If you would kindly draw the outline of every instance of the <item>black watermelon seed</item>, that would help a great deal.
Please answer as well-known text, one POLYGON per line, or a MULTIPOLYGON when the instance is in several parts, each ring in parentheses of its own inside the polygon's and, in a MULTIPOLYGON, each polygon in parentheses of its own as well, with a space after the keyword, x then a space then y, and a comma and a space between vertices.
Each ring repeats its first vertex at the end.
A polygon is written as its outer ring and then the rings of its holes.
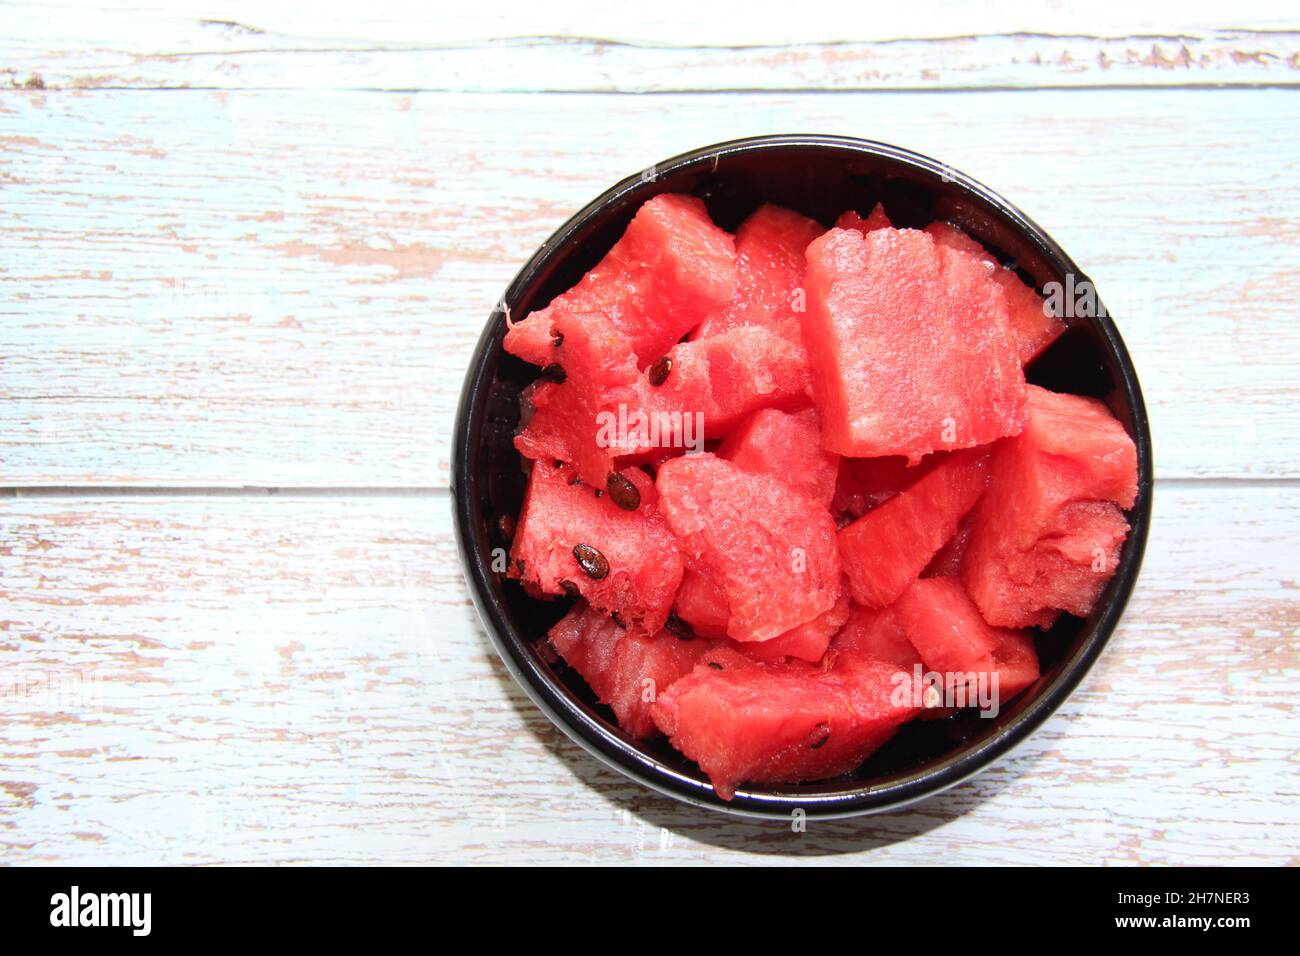
POLYGON ((665 629, 676 638, 680 640, 692 640, 696 636, 691 626, 675 614, 670 613, 665 622, 665 629))
POLYGON ((561 332, 555 332, 551 345, 555 348, 561 348, 564 342, 564 334, 561 332))
POLYGON ((648 377, 651 385, 658 387, 665 382, 673 367, 673 359, 669 355, 664 355, 651 365, 648 371, 648 377))
POLYGON ((821 723, 816 726, 810 736, 811 740, 810 745, 811 749, 818 749, 824 745, 829 739, 831 732, 829 727, 826 723, 821 723))
POLYGON ((576 475, 567 483, 571 486, 575 486, 582 483, 581 477, 576 475))
POLYGON ((571 597, 575 597, 579 596, 579 590, 576 584, 572 581, 566 579, 559 582, 560 586, 566 595, 571 597))
POLYGON ((594 489, 594 495, 596 498, 600 498, 604 496, 605 492, 601 489, 594 489))
POLYGON ((510 514, 502 514, 498 517, 497 524, 498 532, 505 543, 512 543, 516 528, 515 520, 510 514))
POLYGON ((563 368, 559 363, 551 363, 544 367, 538 377, 543 380, 561 384, 565 382, 567 378, 567 374, 563 368))
POLYGON ((618 612, 614 611, 610 615, 615 624, 620 628, 626 630, 627 626, 624 620, 618 612))
POLYGON ((594 580, 602 580, 609 574, 609 563, 600 551, 590 545, 579 543, 573 547, 573 553, 582 571, 594 580))
POLYGON ((526 573, 525 569, 526 567, 524 559, 518 558, 515 562, 517 570, 520 575, 524 575, 526 573))
POLYGON ((720 671, 724 669, 722 664, 714 661, 709 661, 708 666, 713 669, 720 671))
POLYGON ((640 506, 640 493, 635 484, 626 477, 616 472, 612 472, 607 476, 606 487, 612 500, 621 508, 628 511, 634 511, 640 506))

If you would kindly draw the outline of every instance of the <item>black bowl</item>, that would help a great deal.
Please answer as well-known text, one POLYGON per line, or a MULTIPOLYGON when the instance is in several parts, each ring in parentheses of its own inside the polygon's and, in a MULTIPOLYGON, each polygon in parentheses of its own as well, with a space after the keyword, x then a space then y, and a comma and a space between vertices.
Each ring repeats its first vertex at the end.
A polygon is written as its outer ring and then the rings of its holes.
POLYGON ((511 442, 518 421, 518 393, 538 372, 501 350, 506 313, 521 318, 572 285, 607 252, 644 200, 665 191, 699 195, 718 224, 731 231, 764 200, 787 206, 829 225, 846 208, 866 213, 880 200, 896 226, 919 227, 938 219, 951 221, 976 237, 1041 291, 1049 281, 1079 289, 1087 279, 1051 238, 1011 204, 963 174, 932 159, 885 144, 834 136, 790 135, 731 141, 678 156, 618 183, 566 222, 524 266, 489 319, 470 364, 455 425, 451 490, 460 550, 469 586, 485 628, 514 678, 557 726, 598 758, 649 787, 696 805, 748 816, 849 816, 900 807, 959 783, 1023 741, 1068 697, 1097 658, 1115 628, 1137 578, 1148 531, 1152 493, 1152 452, 1146 412, 1134 368, 1114 324, 1101 308, 1098 315, 1070 318, 1068 331, 1028 371, 1029 380, 1054 390, 1095 396, 1106 402, 1137 443, 1140 489, 1118 569, 1086 621, 1067 616, 1036 640, 1044 675, 991 720, 966 710, 947 720, 913 721, 850 776, 811 784, 741 788, 730 803, 718 798, 698 768, 662 741, 646 744, 628 739, 575 672, 539 653, 537 642, 567 609, 567 601, 536 602, 492 569, 493 549, 504 547, 495 519, 517 514, 525 485, 519 457, 511 442))

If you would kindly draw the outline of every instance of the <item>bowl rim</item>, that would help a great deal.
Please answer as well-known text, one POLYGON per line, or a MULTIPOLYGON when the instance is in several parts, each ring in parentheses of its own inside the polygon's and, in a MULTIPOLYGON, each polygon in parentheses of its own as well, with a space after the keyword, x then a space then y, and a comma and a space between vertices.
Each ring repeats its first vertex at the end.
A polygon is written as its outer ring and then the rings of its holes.
POLYGON ((1062 273, 1091 281, 1043 229, 1002 196, 946 163, 903 148, 872 140, 828 134, 782 134, 734 139, 691 150, 646 168, 656 174, 648 179, 641 172, 628 176, 585 205, 549 237, 516 275, 489 318, 470 360, 454 424, 450 492, 458 549, 473 601, 485 631, 514 680, 558 728, 602 762, 651 789, 696 806, 739 816, 788 819, 802 811, 806 817, 841 818, 901 808, 960 784, 1021 744, 1059 708, 1088 673, 1113 634, 1138 578, 1149 530, 1154 483, 1149 420, 1133 363, 1108 311, 1090 318, 1117 367, 1118 381, 1133 420, 1133 435, 1138 455, 1138 498, 1129 513, 1132 524, 1107 600, 1089 637, 1059 666, 1057 675, 989 736, 962 743, 924 768, 896 773, 858 787, 819 791, 815 783, 786 788, 739 787, 732 801, 722 801, 705 779, 689 776, 663 763, 609 724, 553 677, 514 624, 492 581, 496 577, 485 554, 476 547, 472 465, 478 452, 470 443, 470 424, 483 413, 488 391, 486 367, 503 334, 506 304, 516 300, 554 256, 563 255, 572 235, 611 206, 639 189, 652 193, 659 177, 736 154, 758 151, 812 149, 883 158, 938 176, 998 214, 1062 273))

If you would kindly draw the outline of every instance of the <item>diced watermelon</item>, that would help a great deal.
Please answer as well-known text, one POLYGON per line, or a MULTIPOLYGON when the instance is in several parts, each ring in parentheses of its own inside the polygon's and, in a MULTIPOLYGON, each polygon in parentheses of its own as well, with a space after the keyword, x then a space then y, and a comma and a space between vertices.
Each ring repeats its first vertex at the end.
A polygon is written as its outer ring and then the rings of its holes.
POLYGON ((678 639, 666 631, 651 635, 624 629, 603 613, 580 601, 549 633, 550 643, 564 660, 579 673, 601 702, 611 707, 621 728, 631 737, 640 739, 654 736, 658 731, 651 717, 651 704, 680 678, 689 674, 708 648, 705 642, 678 639))
POLYGON ((1039 668, 1033 641, 1028 632, 994 627, 987 623, 958 580, 952 577, 915 580, 892 607, 894 614, 927 669, 943 675, 946 692, 964 687, 969 702, 982 674, 985 692, 993 691, 999 704, 1009 700, 1039 678, 1039 668))
POLYGON ((820 412, 825 447, 845 455, 867 458, 901 454, 914 463, 936 449, 954 450, 991 442, 1023 428, 1025 383, 1004 295, 985 268, 969 256, 939 245, 923 231, 880 228, 865 235, 853 229, 833 229, 808 246, 806 277, 808 308, 801 318, 816 403, 820 412))
POLYGON ((838 513, 859 517, 888 500, 927 473, 930 467, 942 459, 944 452, 929 456, 919 465, 910 466, 907 458, 898 456, 865 459, 841 457, 832 507, 838 513))
POLYGON ((743 326, 699 340, 679 344, 668 353, 671 364, 661 385, 646 384, 646 411, 660 417, 702 415, 704 435, 709 439, 720 438, 750 413, 763 408, 797 410, 811 405, 808 366, 797 320, 790 320, 771 327, 743 326))
POLYGON ((535 364, 544 365, 551 361, 551 345, 561 315, 600 314, 629 342, 639 368, 651 363, 714 310, 731 302, 738 292, 734 240, 728 233, 714 225, 699 198, 676 194, 662 194, 643 203, 622 237, 601 261, 574 286, 554 299, 549 305, 514 324, 505 337, 505 350, 535 364))
POLYGON ((850 597, 845 591, 834 606, 814 619, 766 641, 758 642, 734 642, 735 648, 755 660, 773 662, 788 657, 810 662, 820 661, 825 654, 833 636, 845 625, 850 613, 850 597))
POLYGON ((801 284, 804 270, 804 252, 808 244, 825 230, 818 223, 790 210, 771 204, 764 204, 742 223, 736 234, 735 242, 738 291, 731 303, 707 317, 693 333, 692 338, 699 339, 745 325, 769 326, 794 316, 794 297, 801 284))
POLYGON ((628 437, 617 430, 603 430, 600 423, 625 408, 639 409, 643 402, 644 378, 639 377, 628 339, 620 334, 601 315, 581 315, 567 311, 556 314, 552 327, 564 338, 556 362, 563 369, 562 382, 546 381, 538 384, 530 397, 535 410, 514 443, 522 455, 537 461, 559 460, 573 465, 588 484, 602 488, 618 457, 636 452, 638 447, 621 443, 628 437))
POLYGON ((1127 536, 1129 525, 1122 512, 1111 502, 1079 501, 1064 505, 1030 551, 1009 553, 997 577, 1004 588, 992 613, 997 619, 1023 621, 1022 626, 1049 627, 1061 611, 1085 618, 1116 567, 1121 547, 1127 536))
POLYGON ((885 211, 882 204, 878 202, 867 218, 863 219, 856 211, 850 210, 843 213, 836 222, 836 228, 854 229, 864 234, 883 228, 892 228, 892 223, 885 211))
POLYGON ((857 655, 891 664, 911 674, 914 666, 921 663, 921 658, 909 640, 891 608, 869 608, 853 605, 845 625, 835 636, 831 644, 836 655, 857 655))
POLYGON ((987 485, 989 453, 981 448, 953 454, 904 491, 839 531, 838 540, 842 562, 854 600, 865 607, 883 607, 892 604, 908 585, 919 576, 939 549, 953 536, 962 517, 973 507, 987 485))
POLYGON ((794 628, 829 610, 840 597, 841 573, 833 520, 826 509, 810 507, 803 497, 791 494, 788 486, 766 475, 749 473, 711 454, 678 457, 662 465, 657 477, 661 509, 682 545, 689 567, 709 578, 725 596, 729 610, 728 636, 739 641, 764 641, 794 628))
POLYGON ((1062 334, 1066 327, 1062 319, 1053 315, 1043 299, 1011 270, 1001 266, 981 244, 954 225, 944 222, 935 222, 926 227, 926 231, 940 244, 971 256, 985 266, 991 276, 1004 293, 1022 364, 1028 364, 1062 334))
POLYGON ((810 408, 798 413, 788 413, 775 409, 760 409, 739 425, 724 440, 717 453, 746 471, 769 475, 789 485, 792 489, 826 507, 835 493, 840 456, 822 449, 816 411, 810 408))
POLYGON ((712 638, 725 638, 730 613, 725 594, 706 577, 688 568, 684 573, 675 601, 675 613, 699 635, 712 638))
POLYGON ((533 468, 514 540, 510 576, 523 581, 545 595, 579 592, 594 608, 617 615, 629 628, 652 634, 663 628, 683 574, 683 560, 677 541, 658 509, 655 487, 646 474, 632 467, 620 473, 638 489, 642 504, 634 511, 624 510, 607 495, 578 482, 570 469, 539 461, 533 468), (595 577, 584 571, 574 550, 580 544, 595 549, 607 564, 607 573, 595 577))
POLYGON ((893 664, 913 677, 909 691, 913 696, 913 703, 919 703, 922 708, 918 716, 923 721, 942 719, 954 714, 957 709, 943 706, 942 689, 927 681, 923 663, 919 654, 908 638, 892 608, 871 609, 853 605, 848 621, 831 643, 831 653, 836 657, 852 655, 893 664))
POLYGON ((754 661, 727 648, 711 649, 693 671, 663 692, 651 710, 655 721, 677 749, 700 765, 721 798, 731 800, 739 783, 789 783, 822 779, 851 772, 917 711, 910 701, 894 703, 895 689, 908 677, 892 665, 853 657, 842 658, 830 669, 796 660, 773 664, 754 661))
POLYGON ((1028 422, 1022 434, 1000 442, 990 465, 990 489, 973 513, 970 540, 962 566, 962 581, 989 623, 1004 627, 1049 626, 1061 610, 1084 617, 1117 566, 1119 547, 1129 529, 1119 509, 1133 506, 1137 490, 1137 452, 1131 439, 1101 402, 1078 396, 1057 394, 1032 386, 1028 390, 1028 422), (1110 503, 1113 507, 1080 507, 1088 502, 1110 503))

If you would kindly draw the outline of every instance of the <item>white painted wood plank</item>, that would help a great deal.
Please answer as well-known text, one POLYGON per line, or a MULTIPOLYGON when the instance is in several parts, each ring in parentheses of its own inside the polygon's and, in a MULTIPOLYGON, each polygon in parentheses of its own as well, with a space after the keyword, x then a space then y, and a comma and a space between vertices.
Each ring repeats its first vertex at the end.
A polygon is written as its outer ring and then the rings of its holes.
POLYGON ((785 35, 772 43, 744 46, 726 32, 710 37, 691 32, 701 45, 688 47, 680 34, 660 43, 629 42, 594 34, 494 35, 458 41, 435 35, 422 42, 406 34, 391 40, 372 40, 370 22, 339 24, 351 39, 311 35, 315 22, 292 24, 293 32, 268 31, 226 21, 156 16, 141 24, 131 19, 73 20, 72 35, 64 24, 50 36, 48 15, 20 24, 8 41, 0 83, 53 90, 134 89, 317 90, 647 92, 743 90, 863 90, 1208 86, 1300 85, 1300 31, 1230 28, 1195 34, 1166 25, 1160 34, 1098 35, 1093 23, 1055 24, 1056 32, 991 33, 986 23, 975 34, 903 34, 875 39, 831 31, 832 39, 801 42, 785 35))
POLYGON ((1018 753, 989 773, 912 810, 876 819, 812 824, 802 837, 777 824, 733 822, 659 798, 606 770, 555 731, 508 679, 472 616, 454 553, 446 495, 348 498, 283 496, 20 498, 0 501, 0 863, 385 862, 663 863, 786 860, 828 863, 1300 863, 1300 807, 1296 773, 1300 618, 1293 543, 1300 530, 1300 494, 1293 483, 1162 488, 1144 575, 1120 631, 1081 691, 1018 753))
POLYGON ((1079 8, 1053 0, 1028 0, 1012 5, 964 0, 941 0, 909 5, 844 5, 833 0, 812 0, 797 9, 725 0, 704 6, 685 0, 668 0, 634 8, 618 2, 563 0, 542 5, 522 0, 497 0, 451 11, 435 4, 413 5, 405 0, 377 0, 362 7, 344 0, 322 0, 309 6, 248 0, 101 0, 95 3, 55 0, 39 4, 1 2, 11 46, 43 40, 52 51, 121 41, 152 43, 179 38, 182 47, 197 50, 250 49, 274 43, 361 44, 400 46, 470 44, 513 38, 596 38, 614 43, 671 48, 778 46, 857 40, 937 39, 1028 34, 1087 37, 1197 37, 1229 32, 1284 32, 1300 26, 1296 11, 1271 0, 1243 0, 1226 9, 1218 0, 1190 0, 1176 6, 1103 0, 1079 8))
POLYGON ((1154 418, 1158 475, 1165 477, 1299 476, 1300 351, 1292 304, 1300 297, 1300 140, 1291 94, 1282 91, 755 95, 655 97, 172 92, 28 93, 0 95, 0 352, 5 358, 0 384, 0 478, 4 484, 445 486, 451 421, 468 356, 490 309, 517 268, 563 219, 615 180, 684 149, 741 135, 813 129, 878 138, 934 155, 998 188, 1048 229, 1096 280, 1133 352, 1154 418))

